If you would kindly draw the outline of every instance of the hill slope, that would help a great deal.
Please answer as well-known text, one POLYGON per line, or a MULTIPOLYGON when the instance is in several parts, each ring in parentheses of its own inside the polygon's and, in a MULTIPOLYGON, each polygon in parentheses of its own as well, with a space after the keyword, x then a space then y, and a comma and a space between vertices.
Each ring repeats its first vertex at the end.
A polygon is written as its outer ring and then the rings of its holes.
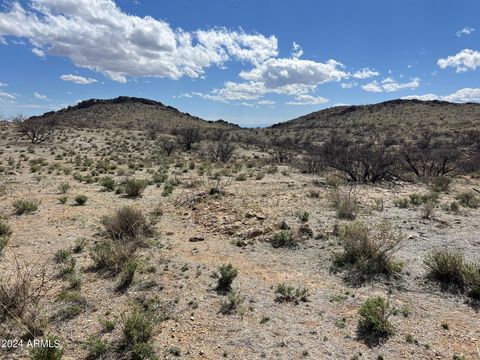
POLYGON ((59 124, 77 127, 141 129, 156 125, 166 129, 195 126, 195 127, 216 128, 238 128, 238 126, 221 120, 217 121, 207 121, 195 116, 181 112, 177 109, 149 99, 122 96, 110 100, 93 99, 83 101, 74 106, 68 107, 55 112, 49 112, 37 117, 32 117, 38 119, 55 119, 59 124))
POLYGON ((480 124, 480 104, 469 103, 459 104, 437 101, 403 100, 398 99, 371 105, 347 106, 339 106, 308 114, 286 122, 272 125, 272 129, 296 130, 305 129, 328 129, 351 128, 352 130, 366 128, 378 131, 388 131, 400 127, 413 131, 421 129, 438 130, 457 130, 461 131, 478 128, 480 124))

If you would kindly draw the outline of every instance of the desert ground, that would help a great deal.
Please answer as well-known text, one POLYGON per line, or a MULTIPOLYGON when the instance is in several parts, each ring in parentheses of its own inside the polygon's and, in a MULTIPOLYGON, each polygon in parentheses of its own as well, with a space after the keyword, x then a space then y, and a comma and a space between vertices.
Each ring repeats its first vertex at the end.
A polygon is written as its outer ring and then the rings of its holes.
MULTIPOLYGON (((222 359, 480 359, 480 320, 478 302, 468 294, 470 283, 457 286, 436 280, 425 259, 439 250, 463 255, 465 263, 478 264, 480 244, 480 212, 476 190, 480 188, 480 179, 472 175, 452 175, 447 185, 435 190, 429 182, 400 180, 370 184, 351 184, 330 169, 307 174, 292 163, 274 162, 268 149, 238 145, 228 162, 215 162, 202 157, 199 151, 174 151, 168 157, 144 131, 100 129, 65 129, 38 145, 19 135, 14 125, 4 123, 0 135, 0 215, 9 230, 5 232, 0 261, 2 311, 0 329, 0 339, 60 339, 64 359, 222 359), (339 263, 349 231, 379 228, 386 224, 386 240, 396 239, 387 259, 399 269, 359 275, 360 270, 339 263), (365 335, 359 311, 367 300, 379 297, 387 301, 388 330, 374 337, 365 335), (108 231, 106 218, 126 207, 141 212, 147 229, 128 237, 108 231), (143 182, 138 194, 126 194, 125 185, 129 181, 143 182), (144 336, 127 333, 135 313, 144 336), (218 278, 221 267, 234 281, 222 287, 218 278), (37 204, 36 209, 22 211, 19 200, 37 204), (349 203, 346 215, 339 206, 343 200, 349 203), (100 255, 102 243, 112 245, 100 255)), ((2 359, 55 359, 26 346, 2 348, 2 359)))

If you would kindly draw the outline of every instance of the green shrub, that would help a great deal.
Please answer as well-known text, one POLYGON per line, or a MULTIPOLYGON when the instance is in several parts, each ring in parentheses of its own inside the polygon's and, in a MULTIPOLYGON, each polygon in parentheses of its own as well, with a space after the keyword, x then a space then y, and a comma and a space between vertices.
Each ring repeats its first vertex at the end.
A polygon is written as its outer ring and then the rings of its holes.
POLYGON ((69 182, 62 182, 59 186, 59 191, 63 194, 67 193, 70 189, 71 187, 69 182))
POLYGON ((107 272, 114 275, 118 273, 122 270, 124 265, 131 257, 134 250, 130 245, 113 241, 109 239, 105 240, 101 240, 94 245, 90 251, 90 256, 94 263, 93 267, 97 270, 107 272))
POLYGON ((133 260, 129 260, 125 265, 122 271, 121 278, 119 283, 117 286, 117 290, 124 290, 128 288, 131 284, 133 281, 134 276, 138 266, 138 262, 134 259, 133 260))
POLYGON ((233 290, 230 290, 227 295, 227 299, 221 300, 220 305, 220 313, 224 314, 225 315, 231 314, 237 311, 242 303, 243 303, 243 299, 238 293, 233 290))
POLYGON ((442 176, 437 176, 439 177, 435 177, 428 179, 428 182, 433 192, 447 192, 450 188, 451 182, 452 184, 452 179, 448 177, 442 176))
POLYGON ((468 192, 463 192, 457 195, 456 198, 460 203, 462 206, 470 208, 476 208, 480 207, 480 197, 476 195, 476 193, 472 191, 466 191, 468 192))
POLYGON ((84 206, 88 199, 86 195, 80 194, 82 195, 78 195, 75 197, 75 201, 78 206, 84 206))
POLYGON ((132 349, 136 345, 142 343, 148 343, 152 337, 153 331, 153 322, 152 317, 140 308, 137 308, 129 314, 123 317, 121 323, 122 327, 123 339, 124 344, 128 349, 132 349))
POLYGON ((40 201, 35 199, 31 200, 25 199, 21 199, 14 201, 13 206, 15 210, 15 215, 20 215, 27 214, 35 212, 38 208, 40 204, 40 201))
POLYGON ((62 196, 58 198, 59 203, 61 204, 65 204, 68 200, 68 196, 64 195, 66 196, 62 196))
POLYGON ((344 252, 335 256, 334 261, 335 265, 339 267, 351 266, 362 281, 366 277, 371 277, 379 274, 388 275, 394 275, 401 270, 401 264, 394 260, 394 254, 403 239, 403 235, 393 232, 390 224, 385 222, 372 227, 360 222, 355 222, 344 227, 340 233, 340 239, 344 252))
POLYGON ((463 255, 446 250, 439 250, 441 251, 436 251, 426 256, 424 263, 427 267, 429 271, 429 275, 433 278, 445 284, 463 287, 465 284, 464 271, 465 261, 463 255))
POLYGON ((116 186, 116 182, 113 178, 109 176, 105 176, 100 180, 100 184, 103 188, 103 190, 108 191, 114 191, 116 186))
POLYGON ((376 342, 382 339, 387 338, 394 333, 394 328, 389 319, 395 310, 389 303, 388 300, 381 297, 373 297, 366 300, 359 310, 359 314, 361 317, 358 324, 360 335, 368 341, 376 342))
POLYGON ((218 277, 217 290, 219 291, 226 292, 230 291, 232 282, 237 277, 238 273, 237 269, 230 263, 227 265, 223 265, 219 267, 217 277, 218 277))
POLYGON ((64 351, 60 344, 60 340, 55 337, 48 337, 42 340, 46 342, 40 346, 34 347, 30 355, 31 360, 58 360, 62 359, 64 351))
POLYGON ((309 214, 310 215, 307 211, 303 211, 298 213, 298 218, 299 218, 301 222, 306 223, 304 222, 308 222, 309 218, 309 214))
POLYGON ((270 244, 275 248, 282 248, 280 247, 289 248, 296 248, 298 247, 298 243, 295 239, 293 233, 290 231, 281 231, 281 232, 274 234, 273 238, 270 240, 270 244))
POLYGON ((106 352, 108 348, 108 344, 106 341, 99 338, 95 335, 90 335, 87 339, 83 345, 83 348, 88 351, 87 359, 97 359, 102 357, 106 352))
POLYGON ((164 187, 162 192, 162 196, 165 197, 170 196, 172 194, 174 187, 174 185, 169 181, 168 181, 164 183, 164 187))
POLYGON ((128 197, 135 198, 140 197, 143 192, 147 186, 148 185, 147 181, 138 179, 128 179, 123 185, 124 192, 128 197))
POLYGON ((300 302, 304 302, 308 301, 309 292, 307 288, 300 288, 302 287, 294 288, 293 286, 289 286, 283 283, 277 286, 275 293, 278 294, 275 301, 280 302, 291 302, 297 304, 300 302))
POLYGON ((0 219, 0 237, 7 237, 11 235, 12 233, 11 227, 10 226, 7 221, 1 218, 0 219))

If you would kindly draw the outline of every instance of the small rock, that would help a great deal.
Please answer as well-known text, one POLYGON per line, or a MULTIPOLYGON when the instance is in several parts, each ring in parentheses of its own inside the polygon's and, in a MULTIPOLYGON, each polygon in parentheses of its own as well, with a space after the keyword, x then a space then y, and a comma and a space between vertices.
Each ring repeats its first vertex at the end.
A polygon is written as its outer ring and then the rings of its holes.
POLYGON ((280 229, 284 230, 288 230, 291 229, 291 228, 287 222, 286 220, 282 220, 282 221, 279 226, 280 228, 280 229))

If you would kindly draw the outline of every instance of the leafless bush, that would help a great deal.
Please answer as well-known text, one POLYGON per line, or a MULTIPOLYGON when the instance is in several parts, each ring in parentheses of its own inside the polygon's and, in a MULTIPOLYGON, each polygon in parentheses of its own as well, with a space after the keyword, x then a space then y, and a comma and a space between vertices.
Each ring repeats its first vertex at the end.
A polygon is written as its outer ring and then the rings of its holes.
POLYGON ((206 149, 208 157, 212 160, 221 162, 226 163, 230 160, 233 155, 236 148, 234 144, 231 142, 230 137, 221 141, 209 144, 206 149))
POLYGON ((53 120, 34 119, 34 118, 27 119, 20 115, 18 115, 12 119, 16 126, 19 133, 28 137, 33 144, 38 144, 44 142, 48 140, 54 135, 56 127, 55 121, 53 120))
POLYGON ((199 130, 198 128, 188 127, 184 127, 186 128, 182 128, 174 130, 174 133, 179 136, 178 137, 179 141, 182 145, 186 151, 187 151, 191 150, 193 145, 201 139, 201 135, 199 130))
POLYGON ((0 319, 4 320, 8 318, 12 318, 21 322, 21 318, 29 311, 32 311, 46 295, 53 285, 54 277, 46 263, 41 265, 37 264, 29 266, 24 264, 22 266, 15 257, 15 272, 11 277, 0 280, 0 319))

